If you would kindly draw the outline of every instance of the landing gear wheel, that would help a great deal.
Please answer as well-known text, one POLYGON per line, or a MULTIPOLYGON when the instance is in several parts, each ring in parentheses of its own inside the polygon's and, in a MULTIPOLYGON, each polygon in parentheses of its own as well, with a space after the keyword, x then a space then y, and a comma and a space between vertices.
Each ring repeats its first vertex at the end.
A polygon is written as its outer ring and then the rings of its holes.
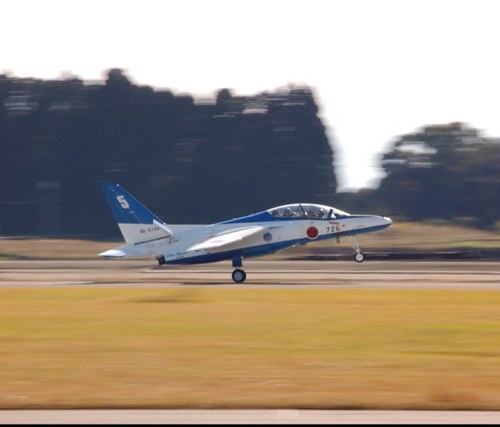
POLYGON ((354 260, 359 263, 363 262, 365 257, 364 258, 364 254, 360 251, 358 252, 356 252, 354 256, 354 260))
POLYGON ((242 283, 245 281, 246 277, 246 273, 244 270, 240 269, 235 269, 232 274, 232 278, 235 283, 242 283))

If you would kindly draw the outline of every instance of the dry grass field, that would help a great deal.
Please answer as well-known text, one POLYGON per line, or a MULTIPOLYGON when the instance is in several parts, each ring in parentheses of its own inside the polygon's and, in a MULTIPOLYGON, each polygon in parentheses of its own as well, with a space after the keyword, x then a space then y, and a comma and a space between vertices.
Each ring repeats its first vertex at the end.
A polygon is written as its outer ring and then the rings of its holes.
POLYGON ((95 259, 98 253, 110 248, 121 245, 123 243, 118 241, 108 242, 74 239, 10 238, 2 238, 0 241, 0 259, 59 259, 63 260, 74 259, 95 259))
POLYGON ((492 291, 402 290, 267 288, 182 287, 158 288, 101 288, 94 286, 70 288, 0 288, 0 409, 25 408, 238 408, 455 409, 500 410, 500 293, 492 291))
MULTIPOLYGON (((15 285, 0 288, 0 409, 41 408, 292 408, 455 409, 500 410, 500 293, 494 290, 464 289, 369 289, 358 287, 240 287, 208 286, 102 287, 94 283, 85 285, 23 287, 15 285)), ((500 248, 498 233, 423 224, 396 224, 389 229, 360 238, 364 249, 374 250, 403 249, 500 248)), ((0 259, 95 259, 98 253, 122 243, 70 240, 0 239, 0 259)), ((290 249, 275 256, 285 257, 315 248, 311 246, 290 249)), ((349 242, 333 243, 330 250, 350 251, 349 242)), ((0 270, 0 281, 21 273, 0 270)))

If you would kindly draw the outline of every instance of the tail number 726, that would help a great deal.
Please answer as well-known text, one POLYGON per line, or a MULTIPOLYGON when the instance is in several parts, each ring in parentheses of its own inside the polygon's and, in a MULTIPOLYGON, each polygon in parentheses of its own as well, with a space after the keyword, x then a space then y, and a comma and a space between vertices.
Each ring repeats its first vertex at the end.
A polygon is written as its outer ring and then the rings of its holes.
POLYGON ((341 230, 340 225, 336 224, 334 225, 330 225, 326 227, 326 232, 329 233, 333 233, 340 232, 341 230))

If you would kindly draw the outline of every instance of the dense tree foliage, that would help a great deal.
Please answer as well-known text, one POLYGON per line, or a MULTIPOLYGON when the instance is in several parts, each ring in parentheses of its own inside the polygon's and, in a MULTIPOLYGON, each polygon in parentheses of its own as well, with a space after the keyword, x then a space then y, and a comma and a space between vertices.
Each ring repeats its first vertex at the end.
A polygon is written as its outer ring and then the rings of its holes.
POLYGON ((382 164, 387 175, 376 192, 376 197, 385 204, 387 210, 399 213, 410 220, 433 218, 460 220, 466 224, 487 227, 493 226, 500 218, 500 140, 483 138, 478 131, 467 127, 461 123, 427 126, 417 133, 405 135, 397 140, 391 150, 383 156, 382 164))
POLYGON ((5 235, 65 234, 85 237, 116 236, 118 232, 99 187, 101 182, 118 182, 169 223, 202 223, 225 219, 300 200, 330 204, 337 188, 333 164, 333 152, 326 135, 312 91, 306 87, 249 96, 233 96, 229 89, 221 89, 211 102, 195 102, 193 97, 133 84, 121 69, 111 69, 104 82, 89 83, 70 76, 64 80, 48 81, 0 76, 0 232, 5 235))
POLYGON ((117 181, 168 222, 206 223, 242 215, 285 203, 304 201, 336 205, 351 212, 378 213, 413 220, 442 218, 482 227, 494 227, 500 219, 500 141, 482 137, 479 132, 460 123, 427 126, 414 133, 401 136, 383 156, 381 165, 387 174, 377 189, 335 194, 337 185, 333 165, 334 154, 327 138, 312 91, 306 87, 235 97, 229 88, 221 88, 212 100, 196 101, 193 97, 133 84, 120 69, 108 70, 106 81, 89 83, 68 75, 64 80, 47 81, 0 76, 0 233, 4 235, 69 235, 94 238, 120 236, 98 184, 117 181))

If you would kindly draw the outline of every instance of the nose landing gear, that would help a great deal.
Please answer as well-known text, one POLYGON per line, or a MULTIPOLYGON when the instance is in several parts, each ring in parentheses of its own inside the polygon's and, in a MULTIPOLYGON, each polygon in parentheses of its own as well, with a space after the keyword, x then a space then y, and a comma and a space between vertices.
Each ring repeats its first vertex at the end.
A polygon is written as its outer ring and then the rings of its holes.
POLYGON ((365 257, 358 245, 357 237, 355 234, 352 238, 353 242, 354 242, 353 246, 355 250, 354 259, 356 262, 360 263, 364 261, 365 257))
POLYGON ((356 252, 354 256, 354 260, 359 263, 363 262, 364 260, 364 254, 360 251, 358 252, 356 252))

